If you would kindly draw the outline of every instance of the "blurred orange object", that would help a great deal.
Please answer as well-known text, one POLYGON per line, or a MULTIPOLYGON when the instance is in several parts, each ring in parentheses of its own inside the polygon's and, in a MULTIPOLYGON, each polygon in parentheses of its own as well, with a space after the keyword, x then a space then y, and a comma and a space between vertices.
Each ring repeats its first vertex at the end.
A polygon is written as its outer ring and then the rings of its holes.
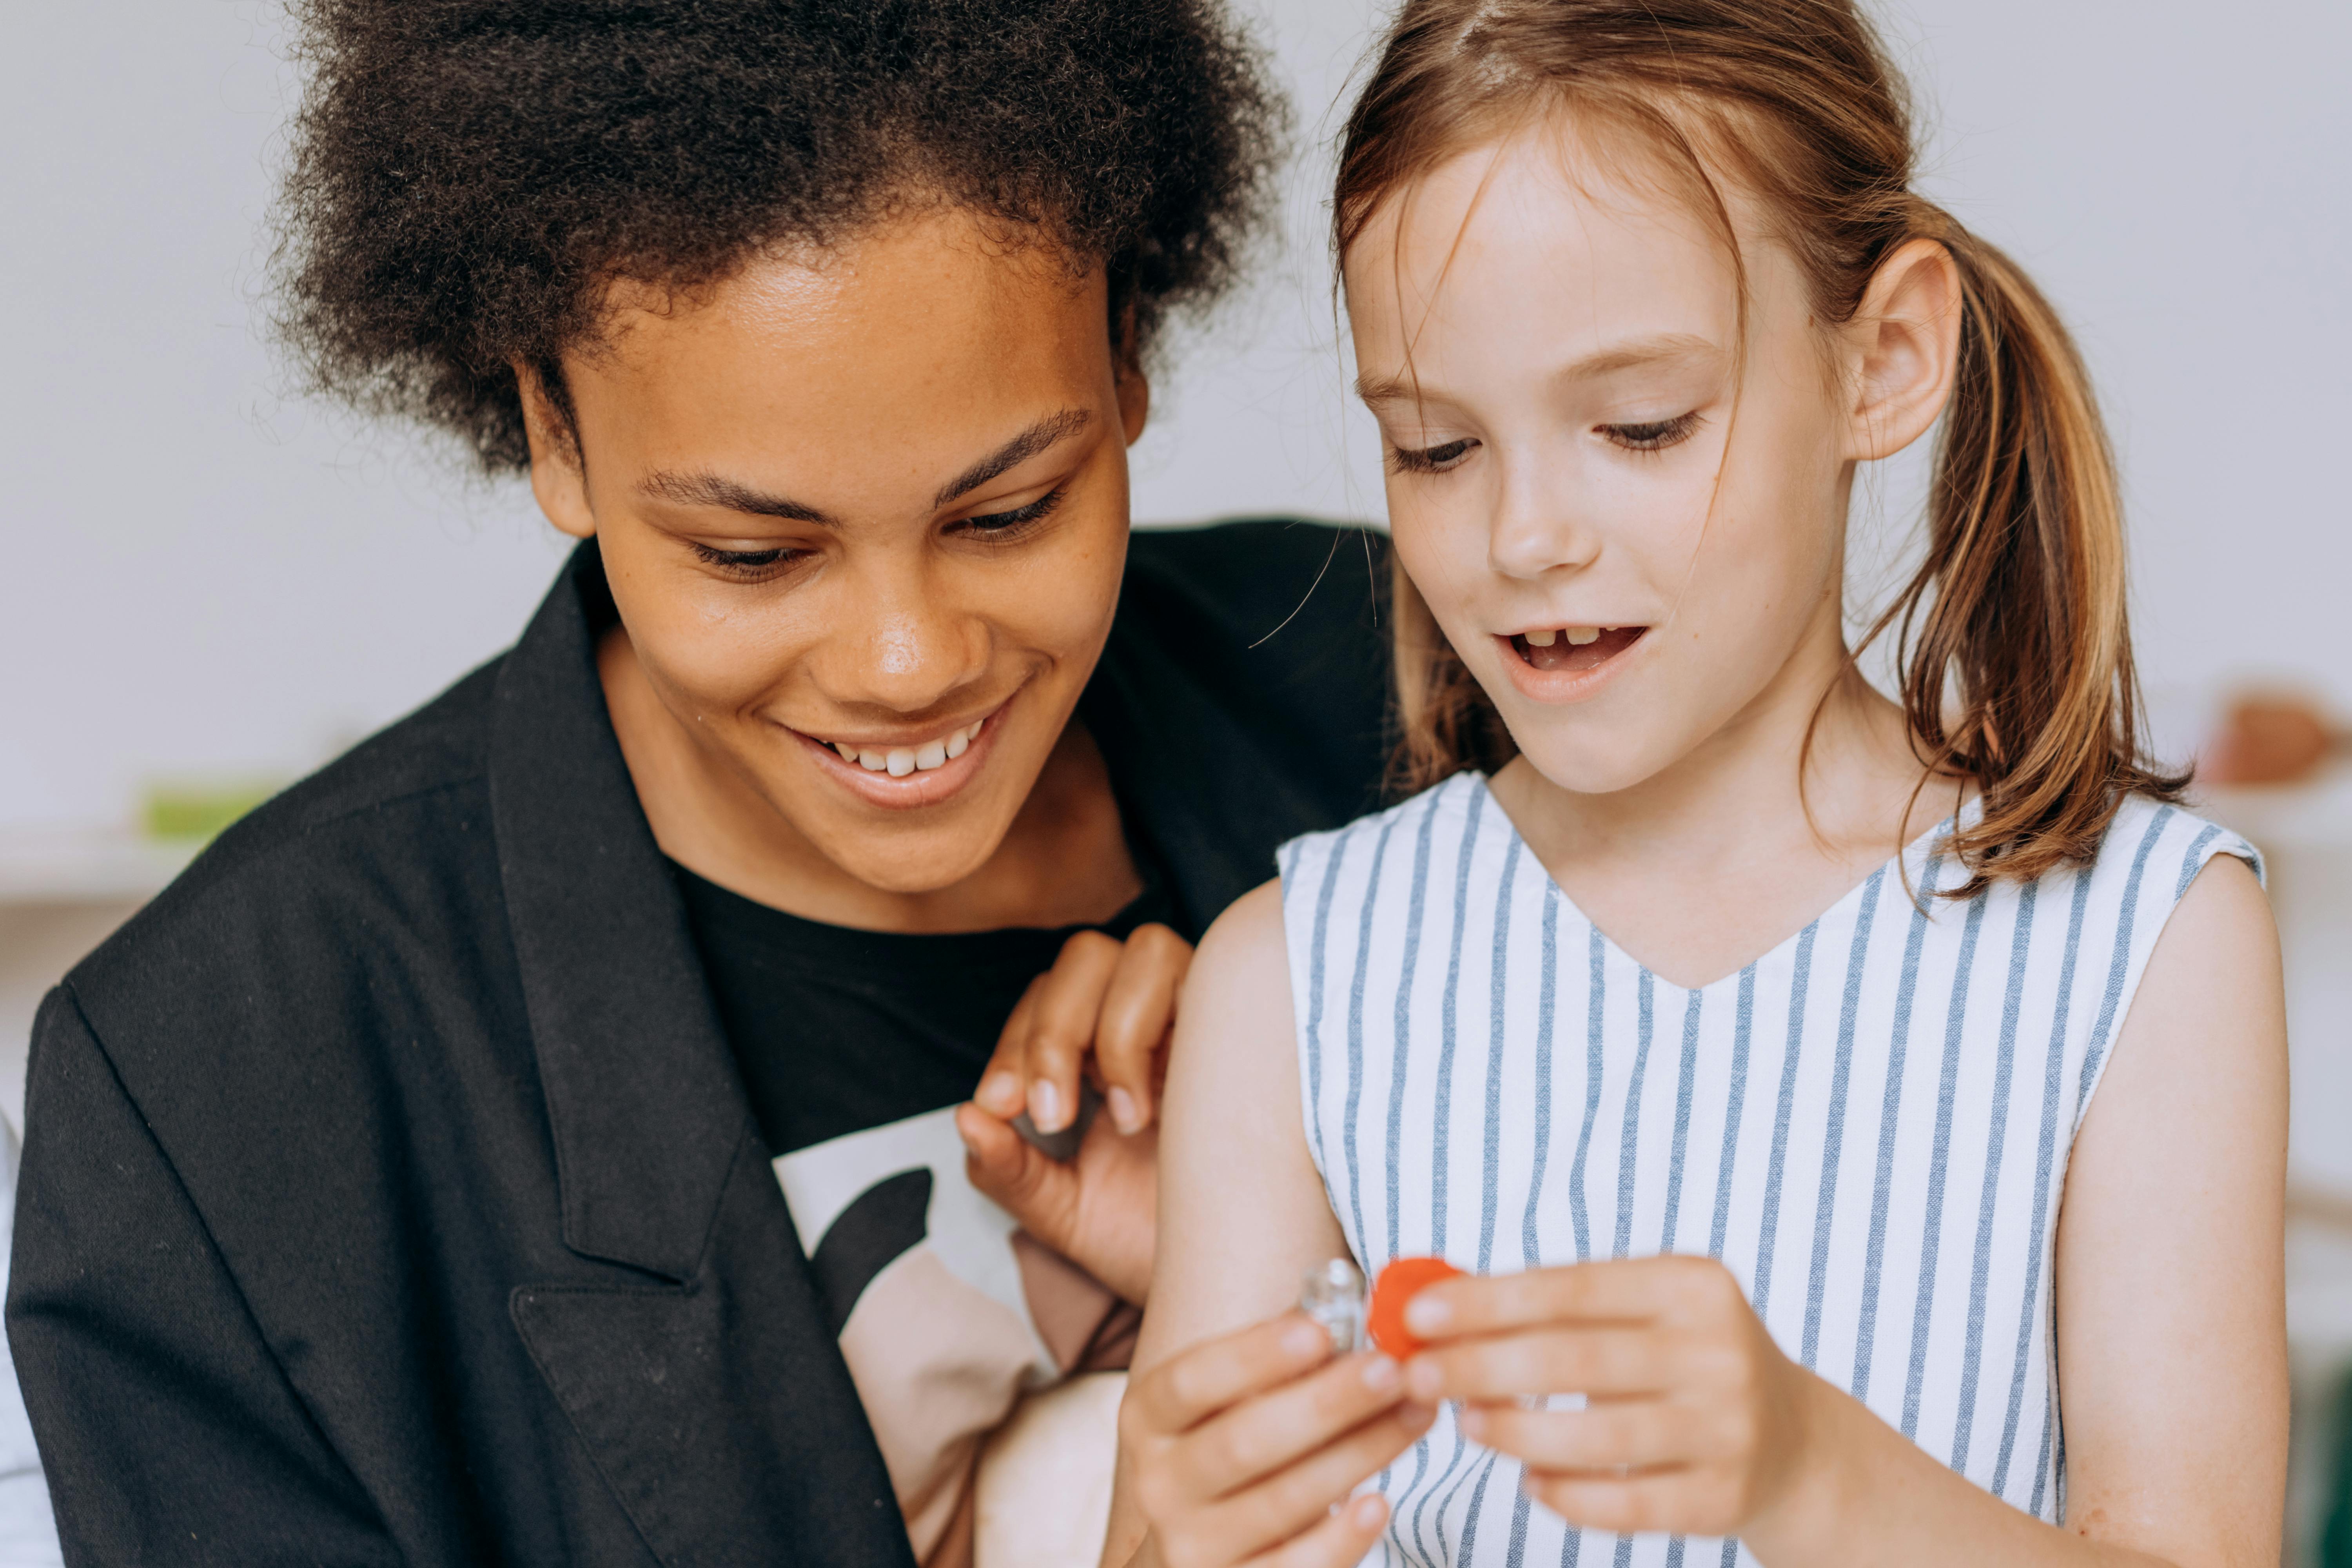
POLYGON ((2292 695, 2248 693, 2231 702, 2218 731, 2207 742, 2196 771, 2200 783, 2233 786, 2284 784, 2301 782, 2317 773, 2332 752, 2345 749, 2352 737, 2334 729, 2315 701, 2292 695))
POLYGON ((1368 1313, 1368 1330, 1375 1346, 1396 1360, 1404 1360, 1424 1347, 1407 1329, 1404 1321, 1405 1308, 1412 1298, 1425 1287, 1465 1272, 1443 1258, 1433 1257, 1409 1257, 1393 1259, 1381 1269, 1374 1287, 1368 1313))

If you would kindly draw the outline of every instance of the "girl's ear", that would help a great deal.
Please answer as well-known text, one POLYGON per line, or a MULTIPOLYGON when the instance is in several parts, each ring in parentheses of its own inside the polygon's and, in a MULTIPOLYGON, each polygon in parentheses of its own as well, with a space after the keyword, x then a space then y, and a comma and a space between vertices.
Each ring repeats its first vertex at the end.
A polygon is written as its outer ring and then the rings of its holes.
POLYGON ((1906 448, 1932 426, 1951 394, 1965 300, 1958 268, 1949 250, 1935 240, 1920 238, 1898 247, 1878 268, 1851 324, 1844 330, 1854 395, 1848 458, 1862 461, 1882 458, 1906 448))
POLYGON ((584 466, 568 421, 557 409, 541 375, 534 368, 518 362, 515 368, 530 458, 530 481, 535 499, 544 515, 560 531, 579 540, 593 537, 597 529, 585 490, 584 466))

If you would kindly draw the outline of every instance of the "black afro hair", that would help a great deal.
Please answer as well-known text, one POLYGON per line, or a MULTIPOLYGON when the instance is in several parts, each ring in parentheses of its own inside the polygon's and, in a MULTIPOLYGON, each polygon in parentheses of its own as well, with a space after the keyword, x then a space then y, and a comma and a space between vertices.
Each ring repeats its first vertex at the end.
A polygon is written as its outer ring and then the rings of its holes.
POLYGON ((1265 202, 1284 116, 1257 55, 1213 0, 295 0, 299 59, 310 71, 278 216, 278 328, 318 390, 457 434, 492 473, 529 464, 515 363, 554 372, 563 350, 594 334, 606 286, 617 278, 682 289, 724 279, 763 245, 835 242, 914 193, 952 201, 1105 268, 1129 353, 1140 355, 1170 310, 1208 301, 1230 282, 1265 202))

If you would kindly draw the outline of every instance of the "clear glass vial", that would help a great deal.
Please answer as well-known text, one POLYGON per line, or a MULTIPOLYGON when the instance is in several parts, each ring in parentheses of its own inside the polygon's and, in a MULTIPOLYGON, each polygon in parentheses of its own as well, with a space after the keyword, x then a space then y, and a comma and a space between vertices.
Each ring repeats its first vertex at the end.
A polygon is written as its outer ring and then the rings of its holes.
POLYGON ((1323 1327, 1329 1335, 1335 1353, 1347 1354, 1363 1347, 1367 1296, 1364 1278, 1349 1258, 1336 1258, 1305 1274, 1299 1302, 1301 1310, 1323 1327))

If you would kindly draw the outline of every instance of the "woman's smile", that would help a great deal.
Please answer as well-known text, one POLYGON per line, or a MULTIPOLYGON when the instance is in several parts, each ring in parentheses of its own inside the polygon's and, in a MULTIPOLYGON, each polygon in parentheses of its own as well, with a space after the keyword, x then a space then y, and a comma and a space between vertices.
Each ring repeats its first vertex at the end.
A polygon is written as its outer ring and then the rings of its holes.
POLYGON ((890 809, 915 809, 940 805, 958 795, 981 773, 1014 699, 1009 699, 977 718, 943 727, 933 726, 921 735, 902 738, 834 734, 819 735, 785 726, 814 756, 822 774, 865 803, 890 809))

